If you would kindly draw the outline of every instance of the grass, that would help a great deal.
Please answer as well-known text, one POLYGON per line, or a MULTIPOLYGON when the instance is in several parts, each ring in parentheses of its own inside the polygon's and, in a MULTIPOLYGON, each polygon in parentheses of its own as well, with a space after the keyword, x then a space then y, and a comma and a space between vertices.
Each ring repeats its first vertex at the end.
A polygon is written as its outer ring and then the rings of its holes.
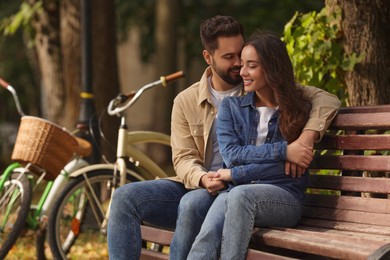
MULTIPOLYGON (((29 231, 18 239, 16 243, 7 255, 6 260, 30 260, 36 259, 35 239, 35 235, 33 231, 29 231)), ((108 259, 108 253, 107 244, 96 241, 89 241, 84 244, 80 246, 76 246, 71 250, 79 256, 77 259, 89 259, 93 260, 108 259)), ((48 243, 45 243, 45 255, 47 258, 49 260, 53 259, 48 243)))

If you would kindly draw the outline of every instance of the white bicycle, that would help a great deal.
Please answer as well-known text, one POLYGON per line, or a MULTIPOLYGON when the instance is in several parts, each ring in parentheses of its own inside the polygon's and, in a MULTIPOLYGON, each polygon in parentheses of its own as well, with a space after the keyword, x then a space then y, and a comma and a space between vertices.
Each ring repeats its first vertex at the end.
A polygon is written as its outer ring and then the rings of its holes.
POLYGON ((148 131, 128 131, 126 124, 126 110, 132 106, 146 90, 162 85, 164 86, 173 81, 184 76, 181 71, 162 77, 158 80, 142 87, 137 92, 126 95, 121 94, 110 102, 108 109, 108 115, 119 116, 121 121, 118 131, 117 153, 115 163, 90 165, 75 171, 71 173, 72 179, 61 192, 58 197, 49 218, 48 231, 50 246, 55 259, 67 259, 77 255, 76 247, 82 247, 86 241, 100 241, 106 243, 106 227, 109 214, 109 207, 112 194, 116 188, 128 182, 139 181, 169 176, 165 171, 137 146, 137 144, 153 143, 170 146, 170 137, 163 133, 148 131))

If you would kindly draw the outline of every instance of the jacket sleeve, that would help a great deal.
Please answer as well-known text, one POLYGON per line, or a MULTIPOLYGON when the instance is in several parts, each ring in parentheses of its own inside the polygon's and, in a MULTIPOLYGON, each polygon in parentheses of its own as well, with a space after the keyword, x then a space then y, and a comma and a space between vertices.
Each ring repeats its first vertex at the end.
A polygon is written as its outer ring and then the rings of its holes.
POLYGON ((274 163, 250 164, 238 166, 233 167, 231 170, 232 182, 236 185, 248 184, 252 182, 261 181, 273 180, 282 179, 287 179, 292 178, 285 174, 284 162, 276 162, 274 163))
POLYGON ((219 108, 217 123, 217 133, 220 150, 222 157, 227 168, 230 168, 234 166, 253 163, 266 163, 277 162, 286 160, 286 156, 287 142, 284 141, 272 143, 267 143, 259 146, 253 145, 243 145, 236 130, 234 120, 231 111, 233 109, 230 105, 229 98, 225 98, 222 102, 219 108))
POLYGON ((312 107, 309 119, 306 124, 303 130, 313 130, 318 132, 320 136, 318 141, 320 141, 334 118, 341 104, 338 98, 334 95, 319 88, 314 87, 310 86, 304 86, 303 89, 304 97, 312 103, 312 107))
POLYGON ((171 120, 171 136, 172 156, 174 168, 178 178, 182 181, 186 188, 191 189, 200 188, 199 183, 202 176, 207 173, 204 167, 204 163, 200 153, 191 133, 189 124, 184 113, 185 106, 180 95, 178 95, 174 101, 171 120))

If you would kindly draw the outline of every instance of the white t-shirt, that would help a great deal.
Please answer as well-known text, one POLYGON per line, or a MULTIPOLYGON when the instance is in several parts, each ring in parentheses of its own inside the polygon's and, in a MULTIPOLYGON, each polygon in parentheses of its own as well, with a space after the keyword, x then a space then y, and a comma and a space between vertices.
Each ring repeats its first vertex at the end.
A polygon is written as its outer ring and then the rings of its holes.
MULTIPOLYGON (((218 91, 213 88, 212 89, 211 79, 211 75, 208 79, 208 85, 211 95, 212 102, 215 107, 218 108, 223 99, 224 98, 228 96, 236 96, 240 95, 242 89, 242 85, 240 84, 233 88, 229 90, 225 91, 218 91)), ((216 119, 218 115, 216 115, 211 130, 212 137, 213 143, 213 158, 210 169, 207 170, 211 171, 215 171, 222 168, 223 164, 223 161, 219 151, 219 146, 216 133, 216 119)))
POLYGON ((269 121, 276 110, 276 108, 274 108, 262 106, 263 107, 258 107, 256 108, 259 113, 260 118, 259 123, 257 127, 257 136, 256 145, 258 146, 264 144, 265 142, 268 131, 268 127, 269 121))

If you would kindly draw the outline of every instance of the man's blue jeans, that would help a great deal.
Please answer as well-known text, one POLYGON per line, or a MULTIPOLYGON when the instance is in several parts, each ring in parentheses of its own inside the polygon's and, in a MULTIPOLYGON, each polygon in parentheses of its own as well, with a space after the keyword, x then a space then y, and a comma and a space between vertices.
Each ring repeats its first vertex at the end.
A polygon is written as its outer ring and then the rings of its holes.
POLYGON ((264 227, 271 226, 291 227, 297 224, 302 214, 302 204, 293 196, 287 191, 275 185, 263 184, 251 184, 236 186, 228 192, 220 193, 210 208, 207 214, 200 231, 194 242, 188 257, 189 260, 208 259, 229 259, 227 260, 245 259, 247 250, 252 232, 254 226, 264 227))
POLYGON ((140 223, 146 223, 163 228, 172 229, 176 227, 176 219, 178 222, 178 231, 174 236, 171 247, 171 259, 185 259, 190 249, 194 239, 200 228, 202 222, 214 198, 204 189, 197 190, 189 192, 181 183, 161 179, 157 180, 144 181, 127 184, 117 189, 114 193, 110 208, 110 214, 108 224, 108 243, 110 260, 127 259, 139 259, 142 245, 140 230, 140 223), (187 213, 178 218, 178 209, 182 212, 187 213))

